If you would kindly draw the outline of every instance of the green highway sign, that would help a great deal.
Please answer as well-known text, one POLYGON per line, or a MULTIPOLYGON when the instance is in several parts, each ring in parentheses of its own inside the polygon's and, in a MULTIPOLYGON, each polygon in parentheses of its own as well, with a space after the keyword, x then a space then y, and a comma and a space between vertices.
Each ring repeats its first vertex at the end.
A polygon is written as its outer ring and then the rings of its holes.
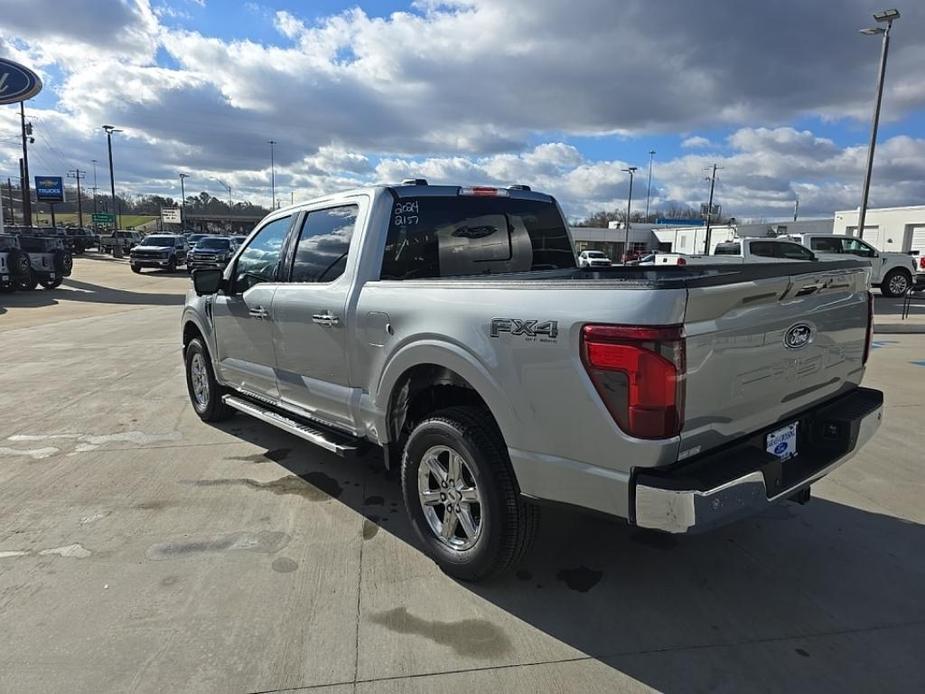
POLYGON ((94 224, 100 224, 104 225, 109 224, 113 224, 115 221, 115 216, 110 213, 94 213, 92 216, 92 220, 94 224))

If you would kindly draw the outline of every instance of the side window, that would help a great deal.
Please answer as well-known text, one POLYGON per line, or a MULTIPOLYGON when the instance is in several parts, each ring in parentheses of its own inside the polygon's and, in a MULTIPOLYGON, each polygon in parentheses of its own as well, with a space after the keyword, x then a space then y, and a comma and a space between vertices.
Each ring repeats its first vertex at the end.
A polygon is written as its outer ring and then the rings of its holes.
POLYGON ((875 257, 877 251, 864 242, 853 238, 845 238, 843 240, 845 251, 846 253, 866 258, 875 257))
POLYGON ((750 255, 762 257, 780 257, 776 252, 775 246, 782 245, 775 242, 769 242, 757 241, 750 244, 750 255))
POLYGON ((816 259, 813 253, 808 249, 796 243, 778 243, 778 257, 795 260, 811 261, 816 259))
POLYGON ((341 276, 345 270, 350 243, 354 232, 358 213, 358 205, 347 205, 309 212, 303 223, 293 261, 291 282, 330 282, 341 276))
POLYGON ((812 250, 827 253, 834 253, 839 254, 843 252, 842 239, 838 238, 819 237, 811 238, 810 243, 812 250))
POLYGON ((233 288, 236 293, 240 293, 257 284, 274 280, 281 255, 282 250, 291 222, 291 217, 285 217, 271 222, 262 228, 253 238, 247 248, 238 256, 233 276, 233 288))

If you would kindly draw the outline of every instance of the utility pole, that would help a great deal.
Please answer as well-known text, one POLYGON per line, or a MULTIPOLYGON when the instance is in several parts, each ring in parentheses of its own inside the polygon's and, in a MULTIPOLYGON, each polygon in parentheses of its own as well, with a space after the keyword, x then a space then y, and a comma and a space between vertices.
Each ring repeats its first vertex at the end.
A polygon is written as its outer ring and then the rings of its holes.
POLYGON ((654 149, 649 151, 650 159, 649 158, 648 178, 646 202, 645 215, 645 221, 649 223, 649 209, 651 188, 653 159, 656 152, 654 149))
POLYGON ((8 176, 7 184, 9 199, 9 218, 10 216, 9 224, 15 224, 13 192, 11 180, 8 176))
POLYGON ((793 221, 796 222, 798 218, 799 206, 799 198, 796 198, 795 201, 793 216, 793 221))
POLYGON ((639 167, 631 166, 621 170, 628 173, 630 178, 628 196, 624 238, 623 257, 623 265, 626 265, 627 259, 629 240, 630 221, 633 183, 634 175, 638 168, 639 167))
POLYGON ((78 226, 82 228, 83 226, 82 211, 81 188, 80 182, 82 178, 86 176, 87 171, 83 171, 78 168, 72 171, 67 171, 67 177, 76 179, 77 191, 78 221, 78 226))
POLYGON ((272 209, 276 210, 275 185, 275 163, 274 152, 276 141, 272 140, 269 140, 271 159, 271 185, 272 205, 272 209))
POLYGON ((32 127, 31 122, 27 127, 24 110, 24 102, 20 102, 22 147, 23 154, 22 163, 23 161, 22 177, 22 204, 24 223, 27 227, 32 228, 31 191, 29 177, 28 152, 27 141, 31 139, 32 127))
POLYGON ((882 35, 882 45, 873 118, 862 197, 858 221, 858 238, 863 238, 876 141, 877 137, 882 99, 885 73, 887 62, 892 22, 900 17, 899 11, 894 9, 875 13, 872 17, 879 23, 885 23, 887 28, 877 27, 861 30, 862 35, 882 35))
POLYGON ((709 255, 711 231, 711 225, 716 174, 716 170, 723 168, 714 163, 712 166, 712 171, 711 176, 707 179, 711 182, 710 187, 709 200, 707 205, 706 220, 706 229, 704 255, 709 255))
POLYGON ((92 162, 93 168, 93 198, 94 214, 98 213, 98 206, 97 193, 98 189, 97 182, 97 160, 93 158, 92 162))

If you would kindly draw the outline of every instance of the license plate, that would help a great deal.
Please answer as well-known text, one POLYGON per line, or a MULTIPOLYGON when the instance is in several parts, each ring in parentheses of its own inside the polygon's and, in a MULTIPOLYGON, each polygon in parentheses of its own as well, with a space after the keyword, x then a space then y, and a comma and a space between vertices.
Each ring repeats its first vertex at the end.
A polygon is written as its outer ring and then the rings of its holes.
POLYGON ((783 461, 793 457, 797 454, 797 423, 792 423, 767 435, 766 440, 766 448, 767 452, 783 461))

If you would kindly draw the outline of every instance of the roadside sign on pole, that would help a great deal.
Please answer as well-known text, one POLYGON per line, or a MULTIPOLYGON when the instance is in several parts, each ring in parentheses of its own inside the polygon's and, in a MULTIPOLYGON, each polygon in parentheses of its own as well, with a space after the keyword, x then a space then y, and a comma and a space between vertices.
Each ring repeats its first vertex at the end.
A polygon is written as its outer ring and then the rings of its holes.
POLYGON ((164 224, 182 224, 182 219, 180 208, 161 208, 161 219, 164 224))
POLYGON ((38 94, 42 87, 42 83, 38 75, 28 68, 11 60, 0 59, 0 104, 6 104, 15 103, 27 100, 38 94))
POLYGON ((36 200, 40 202, 56 203, 65 202, 65 197, 63 181, 63 177, 49 176, 35 176, 35 182, 36 200))
POLYGON ((108 213, 93 213, 92 216, 92 220, 94 224, 101 225, 113 225, 115 221, 115 215, 108 213))

